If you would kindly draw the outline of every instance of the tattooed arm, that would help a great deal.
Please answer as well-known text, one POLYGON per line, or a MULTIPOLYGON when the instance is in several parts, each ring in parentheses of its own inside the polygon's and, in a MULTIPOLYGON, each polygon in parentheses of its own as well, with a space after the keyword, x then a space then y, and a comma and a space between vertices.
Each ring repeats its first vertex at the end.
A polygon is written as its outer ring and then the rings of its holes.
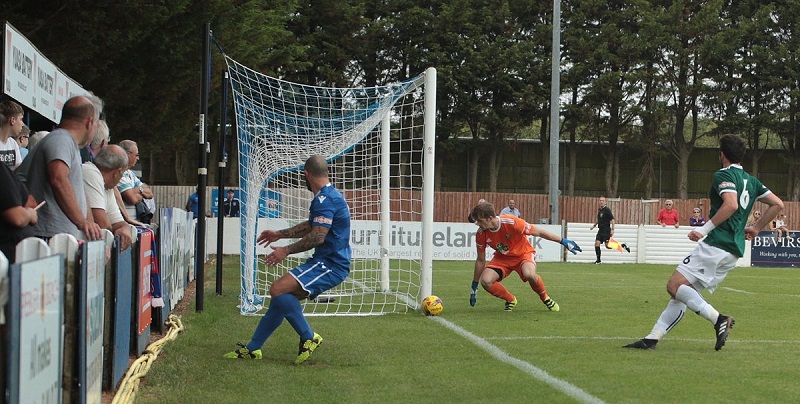
POLYGON ((328 232, 329 228, 322 226, 308 226, 311 227, 310 231, 307 231, 301 239, 287 246, 288 254, 292 254, 309 250, 323 243, 328 232))
MULTIPOLYGON (((304 222, 294 227, 276 232, 279 233, 279 238, 287 237, 291 237, 290 235, 302 236, 299 240, 286 246, 282 246, 274 247, 272 252, 265 259, 266 263, 270 265, 275 265, 279 263, 290 254, 306 251, 316 247, 323 243, 328 232, 329 228, 322 226, 311 226, 310 222, 304 222)), ((259 240, 264 240, 266 245, 273 240, 267 242, 263 232, 259 240)))
POLYGON ((266 247, 273 242, 285 238, 298 238, 307 235, 310 230, 311 232, 311 225, 309 221, 304 221, 290 228, 279 230, 266 230, 261 233, 257 239, 257 243, 266 247))

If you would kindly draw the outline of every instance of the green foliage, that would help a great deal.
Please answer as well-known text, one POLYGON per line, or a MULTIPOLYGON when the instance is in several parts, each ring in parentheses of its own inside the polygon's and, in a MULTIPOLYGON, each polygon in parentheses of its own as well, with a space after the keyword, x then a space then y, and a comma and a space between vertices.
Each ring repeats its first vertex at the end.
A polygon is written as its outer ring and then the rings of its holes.
MULTIPOLYGON (((144 157, 153 152, 159 166, 178 158, 190 165, 195 158, 202 64, 203 25, 210 22, 217 44, 230 56, 255 70, 290 81, 331 86, 378 85, 415 76, 431 66, 438 68, 437 137, 440 142, 463 135, 497 144, 529 136, 531 124, 542 128, 533 136, 548 141, 552 37, 552 3, 529 0, 382 0, 274 0, 74 1, 69 3, 34 0, 0 2, 0 12, 68 75, 105 99, 113 141, 128 138, 138 140, 144 157)), ((607 193, 612 196, 618 168, 615 149, 618 142, 642 145, 644 174, 653 158, 666 151, 685 159, 705 135, 732 132, 746 136, 756 161, 762 149, 776 145, 786 149, 787 167, 800 166, 798 116, 800 101, 798 60, 800 8, 796 2, 619 0, 575 0, 562 3, 562 130, 571 142, 598 141, 608 145, 607 193)), ((220 79, 225 63, 214 45, 209 120, 212 129, 219 119, 220 79)), ((195 170, 175 174, 180 183, 195 170)), ((217 131, 210 131, 209 140, 215 147, 217 131)), ((789 191, 800 196, 799 181, 789 191)))
POLYGON ((285 322, 264 346, 265 360, 255 361, 223 359, 222 354, 235 348, 235 341, 247 342, 259 319, 238 315, 238 257, 226 257, 224 296, 212 295, 214 280, 207 281, 204 311, 198 314, 192 309, 181 318, 186 330, 174 341, 167 343, 137 392, 136 403, 167 403, 198 402, 235 403, 264 401, 295 402, 311 397, 327 402, 574 402, 572 398, 557 387, 542 381, 543 372, 605 402, 696 402, 700 396, 704 402, 764 402, 792 402, 800 393, 800 387, 794 382, 799 354, 795 348, 800 342, 793 327, 786 324, 786 310, 797 301, 795 269, 736 268, 717 292, 706 297, 718 310, 736 317, 736 324, 723 351, 715 352, 712 325, 690 311, 678 326, 667 335, 655 351, 627 350, 620 346, 646 335, 669 300, 663 286, 675 265, 601 265, 539 262, 538 272, 545 280, 550 294, 561 306, 560 313, 549 312, 526 284, 513 275, 503 283, 520 300, 513 312, 504 312, 502 302, 480 289, 476 307, 468 306, 468 286, 472 273, 472 262, 434 262, 434 293, 443 299, 445 309, 440 318, 476 336, 527 368, 529 372, 508 364, 438 321, 415 313, 368 317, 312 317, 308 321, 326 340, 306 365, 292 366, 299 339, 285 322), (529 369, 539 369, 538 378, 529 369))

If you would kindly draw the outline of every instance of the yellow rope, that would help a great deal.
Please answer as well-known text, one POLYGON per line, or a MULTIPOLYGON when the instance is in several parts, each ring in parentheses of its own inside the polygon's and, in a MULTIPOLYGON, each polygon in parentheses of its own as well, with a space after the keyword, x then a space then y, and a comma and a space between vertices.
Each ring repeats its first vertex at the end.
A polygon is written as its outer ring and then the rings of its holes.
POLYGON ((170 315, 165 323, 170 327, 165 336, 161 339, 150 344, 139 358, 137 358, 128 370, 119 387, 112 401, 112 404, 132 403, 141 378, 145 376, 149 370, 150 366, 154 363, 157 358, 159 353, 166 342, 176 339, 178 334, 184 330, 180 318, 174 315, 170 315))

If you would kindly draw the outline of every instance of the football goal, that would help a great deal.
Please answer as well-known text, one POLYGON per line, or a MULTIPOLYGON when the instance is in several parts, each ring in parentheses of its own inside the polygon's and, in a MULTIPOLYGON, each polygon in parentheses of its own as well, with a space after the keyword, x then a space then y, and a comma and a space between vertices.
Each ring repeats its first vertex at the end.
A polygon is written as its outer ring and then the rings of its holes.
MULTIPOLYGON (((342 192, 351 209, 351 246, 353 250, 350 275, 342 284, 313 300, 303 302, 306 315, 371 315, 418 310, 419 302, 432 291, 432 245, 436 72, 432 67, 413 79, 381 86, 362 88, 332 88, 293 83, 259 73, 226 56, 234 104, 238 139, 241 213, 241 279, 240 310, 243 315, 263 312, 270 284, 290 269, 307 259, 314 250, 288 257, 278 266, 266 266, 262 258, 272 250, 256 245, 256 239, 262 230, 287 228, 308 219, 311 194, 305 187, 302 171, 305 160, 316 153, 328 161, 332 184, 342 192)), ((275 245, 285 245, 296 240, 279 240, 275 245)))

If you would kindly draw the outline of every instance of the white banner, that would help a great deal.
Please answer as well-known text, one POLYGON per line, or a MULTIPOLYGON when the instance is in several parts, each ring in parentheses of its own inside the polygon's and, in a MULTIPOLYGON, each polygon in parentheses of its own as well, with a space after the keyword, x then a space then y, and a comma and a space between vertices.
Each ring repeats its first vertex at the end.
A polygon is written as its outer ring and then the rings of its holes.
POLYGON ((35 111, 56 124, 60 121, 61 110, 65 101, 72 96, 89 94, 80 85, 61 71, 48 59, 26 38, 10 25, 6 23, 5 27, 3 79, 3 92, 26 107, 35 111))
MULTIPOLYGON (((477 255, 475 243, 475 234, 479 228, 473 223, 435 222, 433 226, 433 260, 474 261, 477 255)), ((420 259, 421 255, 420 241, 421 237, 421 224, 417 222, 391 222, 389 230, 387 252, 390 259, 420 259)), ((354 258, 380 258, 382 254, 379 237, 380 221, 363 221, 353 220, 351 224, 351 245, 354 258)), ((563 247, 558 243, 531 236, 528 239, 537 251, 537 261, 546 262, 561 262, 563 247)), ((298 223, 280 219, 260 219, 257 234, 266 229, 281 229, 290 227, 298 223)), ((561 235, 561 225, 534 225, 557 235, 561 235)), ((281 240, 275 245, 287 245, 295 240, 281 240)), ((235 233, 226 231, 226 245, 235 233)), ((492 248, 487 248, 486 260, 492 259, 492 248)), ((226 230, 235 221, 225 218, 226 230)), ((267 250, 259 246, 257 254, 265 254, 267 250)), ((238 229, 238 220, 236 220, 234 228, 238 229)), ((230 252, 226 249, 226 253, 237 253, 240 251, 230 252)), ((314 251, 306 253, 310 255, 314 251)))
POLYGON ((10 25, 6 23, 5 30, 4 53, 4 93, 30 108, 35 108, 36 102, 36 93, 34 75, 35 68, 34 62, 37 58, 37 51, 30 42, 10 25))

